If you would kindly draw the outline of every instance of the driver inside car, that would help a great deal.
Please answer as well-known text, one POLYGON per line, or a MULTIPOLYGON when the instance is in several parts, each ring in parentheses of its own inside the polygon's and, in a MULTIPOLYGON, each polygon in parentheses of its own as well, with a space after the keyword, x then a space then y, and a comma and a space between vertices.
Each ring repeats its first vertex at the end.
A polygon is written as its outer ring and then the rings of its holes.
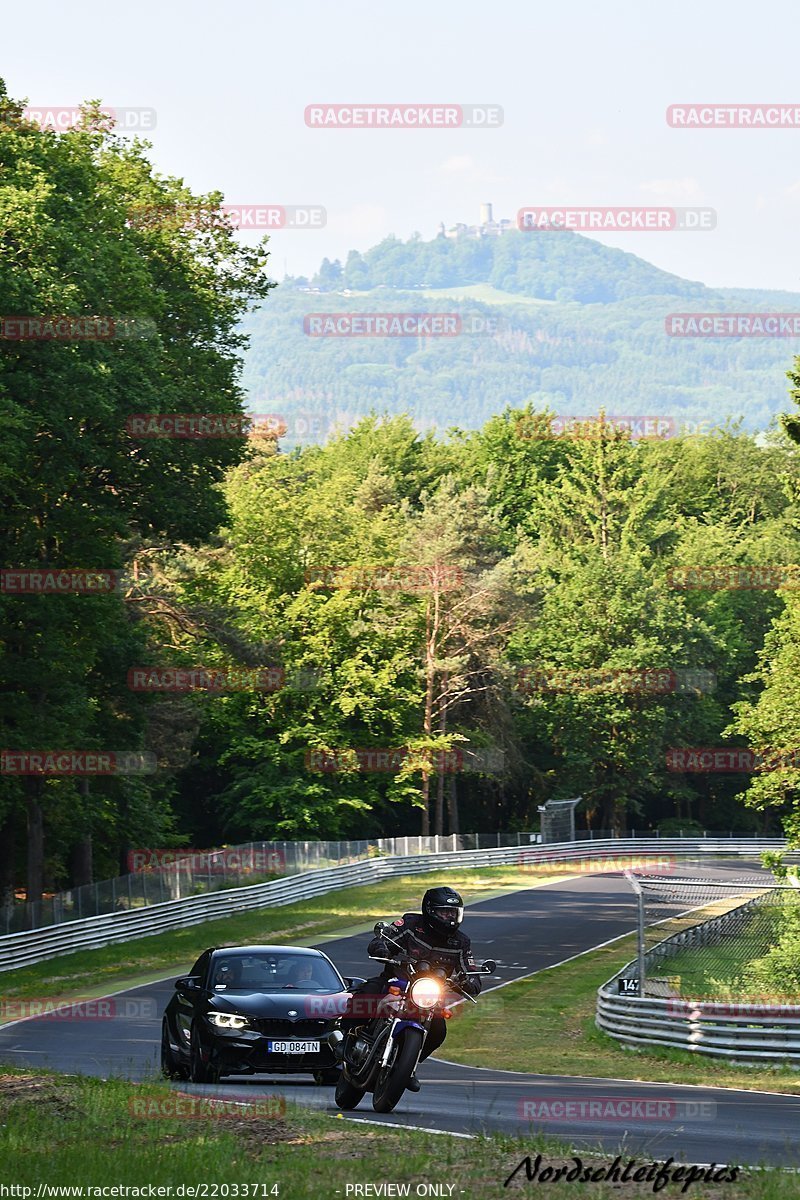
POLYGON ((240 981, 241 975, 240 964, 234 959, 221 961, 215 973, 214 984, 215 987, 231 987, 236 985, 240 981))
POLYGON ((318 981, 315 977, 313 967, 313 962, 310 959, 301 961, 298 965, 293 967, 290 976, 290 981, 288 986, 301 987, 305 984, 313 986, 319 986, 318 981))

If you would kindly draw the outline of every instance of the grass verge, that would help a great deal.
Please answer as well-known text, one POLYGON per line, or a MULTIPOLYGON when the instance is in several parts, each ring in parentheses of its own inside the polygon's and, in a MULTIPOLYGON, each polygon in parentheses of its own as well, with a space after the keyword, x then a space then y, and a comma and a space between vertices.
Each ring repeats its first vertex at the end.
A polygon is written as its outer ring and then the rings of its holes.
MULTIPOLYGON (((376 1185, 395 1184, 389 1195, 405 1194, 396 1185, 409 1185, 409 1194, 484 1198, 505 1195, 529 1186, 523 1168, 505 1188, 504 1183, 526 1156, 542 1155, 536 1182, 546 1168, 574 1167, 563 1146, 535 1135, 523 1140, 500 1136, 463 1139, 389 1126, 361 1125, 318 1112, 280 1105, 274 1096, 270 1117, 212 1105, 200 1114, 196 1101, 160 1084, 142 1085, 28 1071, 9 1071, 0 1076, 0 1118, 4 1135, 0 1144, 0 1179, 22 1200, 37 1196, 39 1187, 77 1189, 69 1195, 92 1197, 91 1188, 129 1188, 127 1195, 148 1195, 148 1188, 171 1188, 171 1196, 237 1197, 241 1200, 378 1195, 376 1185), (437 1185, 437 1192, 418 1191, 420 1185, 437 1185)), ((684 1178, 667 1184, 659 1193, 663 1198, 685 1194, 701 1199, 772 1200, 800 1197, 800 1177, 777 1170, 742 1172, 734 1182, 700 1183, 683 1190, 684 1178)), ((568 1182, 561 1178, 556 1193, 567 1198, 592 1196, 592 1200, 654 1195, 653 1183, 568 1182)), ((598 1170, 610 1168, 615 1157, 608 1152, 579 1152, 582 1167, 598 1170)), ((663 1149, 660 1158, 637 1154, 636 1168, 665 1161, 663 1149)))
POLYGON ((666 975, 680 978, 680 995, 697 999, 745 999, 749 996, 764 1002, 787 1000, 797 1003, 796 993, 767 995, 745 982, 746 971, 755 959, 766 952, 769 946, 765 939, 750 939, 739 937, 729 939, 721 945, 696 948, 692 951, 682 951, 669 957, 660 971, 666 975))
POLYGON ((787 1067, 745 1067, 682 1051, 656 1048, 629 1050, 595 1028, 596 989, 636 954, 634 935, 561 965, 487 993, 476 1006, 459 1006, 457 1019, 451 1020, 442 1056, 461 1063, 533 1073, 677 1083, 800 1093, 800 1072, 787 1067))
MULTIPOLYGON (((0 991, 8 999, 93 997, 185 972, 205 948, 212 945, 229 945, 277 941, 304 945, 369 929, 376 921, 401 912, 418 910, 422 891, 442 880, 442 872, 404 876, 338 891, 285 906, 265 908, 93 950, 83 950, 0 974, 0 991)), ((530 872, 514 866, 446 871, 447 884, 461 891, 468 903, 508 892, 552 882, 566 876, 557 873, 532 880, 530 872)))

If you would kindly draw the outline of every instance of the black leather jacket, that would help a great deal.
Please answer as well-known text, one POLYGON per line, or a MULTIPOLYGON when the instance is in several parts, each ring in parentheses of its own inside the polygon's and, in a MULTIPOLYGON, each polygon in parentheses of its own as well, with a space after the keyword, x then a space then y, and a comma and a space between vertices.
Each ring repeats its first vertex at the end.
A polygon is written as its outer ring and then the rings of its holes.
MULTIPOLYGON (((475 971, 476 965, 469 938, 459 930, 449 933, 441 933, 428 925, 420 913, 405 913, 402 918, 398 918, 388 925, 385 932, 374 937, 368 947, 368 955, 378 957, 396 957, 403 955, 428 962, 432 965, 444 969, 449 975, 459 971, 475 971)), ((475 997, 482 989, 481 976, 472 976, 463 981, 464 990, 475 997)), ((382 975, 389 977, 394 973, 394 968, 386 964, 382 975)))

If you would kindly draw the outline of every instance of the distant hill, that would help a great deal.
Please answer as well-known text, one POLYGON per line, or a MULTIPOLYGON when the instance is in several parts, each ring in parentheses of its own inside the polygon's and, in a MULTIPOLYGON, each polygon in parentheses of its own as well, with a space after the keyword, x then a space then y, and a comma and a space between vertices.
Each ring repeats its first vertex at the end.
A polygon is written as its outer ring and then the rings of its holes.
POLYGON ((245 326, 252 339, 244 376, 252 411, 279 413, 288 418, 287 445, 297 440, 322 440, 336 417, 345 422, 370 411, 410 413, 421 427, 479 427, 490 415, 528 400, 562 415, 589 415, 603 406, 609 414, 667 416, 678 426, 721 425, 727 418, 741 419, 745 429, 764 429, 776 413, 789 407, 786 375, 799 345, 790 338, 675 338, 665 333, 665 317, 676 312, 800 311, 800 294, 746 289, 713 289, 666 272, 633 255, 570 232, 515 230, 493 238, 386 239, 363 255, 352 250, 344 265, 324 261, 314 280, 287 279, 245 326), (321 313, 458 313, 464 333, 454 337, 314 337, 304 331, 305 315, 321 313))

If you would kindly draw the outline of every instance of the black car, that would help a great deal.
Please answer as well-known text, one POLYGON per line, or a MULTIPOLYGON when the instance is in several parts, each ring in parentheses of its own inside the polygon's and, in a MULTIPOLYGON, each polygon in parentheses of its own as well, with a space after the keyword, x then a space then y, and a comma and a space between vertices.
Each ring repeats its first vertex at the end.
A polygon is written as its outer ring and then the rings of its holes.
POLYGON ((264 1073, 312 1073, 319 1083, 336 1083, 340 1072, 326 1037, 331 1025, 343 1009, 355 980, 344 979, 327 956, 314 949, 280 946, 245 946, 207 949, 188 974, 175 980, 175 991, 166 1008, 162 1023, 161 1066, 166 1077, 214 1084, 224 1075, 264 1073))

